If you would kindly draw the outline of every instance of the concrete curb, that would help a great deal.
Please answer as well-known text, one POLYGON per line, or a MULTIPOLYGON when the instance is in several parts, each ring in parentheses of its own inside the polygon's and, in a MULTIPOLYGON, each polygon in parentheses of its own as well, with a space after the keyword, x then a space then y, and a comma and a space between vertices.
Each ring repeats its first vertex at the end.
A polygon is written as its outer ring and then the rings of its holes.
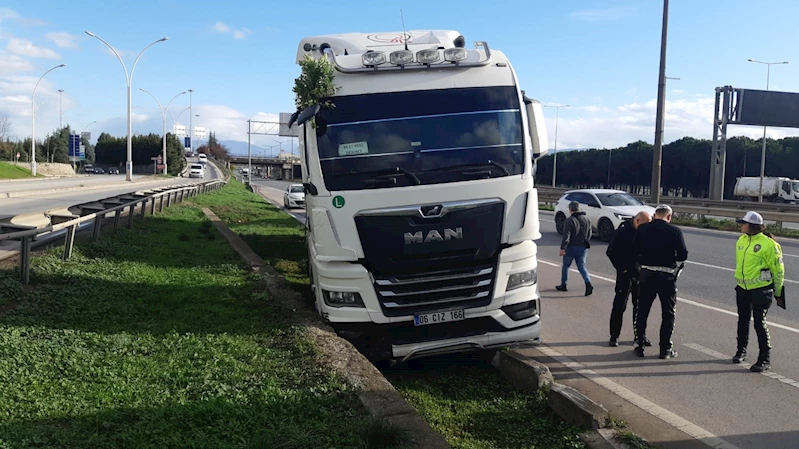
POLYGON ((32 178, 10 179, 0 179, 0 183, 14 182, 18 182, 43 181, 60 179, 71 178, 88 177, 91 175, 81 174, 77 174, 72 176, 63 176, 65 175, 57 176, 49 176, 32 178))
POLYGON ((303 317, 310 336, 321 350, 323 362, 361 391, 358 395, 360 401, 374 418, 382 419, 406 431, 411 443, 409 448, 420 449, 452 449, 446 440, 429 425, 404 399, 380 372, 349 342, 337 336, 332 328, 310 313, 304 314, 299 310, 305 307, 300 294, 293 290, 282 276, 255 253, 239 235, 234 232, 208 208, 202 208, 203 212, 252 270, 263 275, 270 296, 282 299, 303 317))
POLYGON ((57 193, 79 191, 96 190, 121 187, 125 187, 133 185, 143 185, 161 182, 167 178, 164 178, 160 180, 137 181, 111 184, 101 184, 89 186, 75 187, 68 187, 57 189, 45 189, 25 191, 5 192, 0 192, 0 198, 15 198, 35 196, 51 194, 57 193))

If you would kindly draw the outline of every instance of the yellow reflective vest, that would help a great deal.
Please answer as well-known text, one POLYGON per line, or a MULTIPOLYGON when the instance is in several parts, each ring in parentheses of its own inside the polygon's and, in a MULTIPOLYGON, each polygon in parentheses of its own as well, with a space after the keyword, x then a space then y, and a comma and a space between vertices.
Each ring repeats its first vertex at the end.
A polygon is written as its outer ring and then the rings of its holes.
POLYGON ((751 290, 766 287, 773 284, 775 296, 780 296, 782 292, 784 283, 784 266, 781 248, 780 244, 762 233, 751 236, 744 234, 738 240, 736 246, 736 263, 735 278, 738 286, 746 290, 751 290))

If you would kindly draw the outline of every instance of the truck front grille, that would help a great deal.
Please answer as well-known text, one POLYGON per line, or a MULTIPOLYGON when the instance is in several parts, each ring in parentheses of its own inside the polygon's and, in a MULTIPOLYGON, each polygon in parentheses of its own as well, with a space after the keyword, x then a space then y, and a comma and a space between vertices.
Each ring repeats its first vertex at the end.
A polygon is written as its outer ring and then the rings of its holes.
POLYGON ((375 288, 383 313, 387 316, 404 316, 433 311, 452 309, 483 307, 489 305, 492 300, 496 273, 496 257, 489 263, 485 263, 465 268, 391 276, 375 275, 375 288))

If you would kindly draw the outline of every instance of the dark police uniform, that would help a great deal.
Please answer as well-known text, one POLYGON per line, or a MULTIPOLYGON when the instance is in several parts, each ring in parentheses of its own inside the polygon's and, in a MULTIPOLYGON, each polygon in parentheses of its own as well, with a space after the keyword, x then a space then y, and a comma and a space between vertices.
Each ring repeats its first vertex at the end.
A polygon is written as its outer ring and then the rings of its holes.
MULTIPOLYGON (((627 300, 631 296, 633 309, 632 314, 632 321, 634 340, 638 344, 637 316, 639 305, 639 270, 637 266, 637 258, 632 245, 636 235, 636 230, 633 223, 634 217, 623 222, 615 232, 606 251, 607 255, 617 272, 615 286, 615 294, 610 319, 610 346, 617 346, 622 327, 623 316, 626 310, 627 300)), ((645 337, 644 339, 647 345, 651 345, 645 337)))
POLYGON ((674 328, 676 309, 676 282, 679 271, 676 263, 687 260, 687 250, 682 232, 679 228, 661 219, 655 218, 652 222, 639 225, 633 244, 638 263, 641 269, 639 280, 640 295, 637 319, 638 345, 635 349, 637 355, 643 358, 647 321, 650 311, 656 296, 660 299, 663 318, 660 330, 660 358, 665 359, 677 356, 671 338, 674 328))

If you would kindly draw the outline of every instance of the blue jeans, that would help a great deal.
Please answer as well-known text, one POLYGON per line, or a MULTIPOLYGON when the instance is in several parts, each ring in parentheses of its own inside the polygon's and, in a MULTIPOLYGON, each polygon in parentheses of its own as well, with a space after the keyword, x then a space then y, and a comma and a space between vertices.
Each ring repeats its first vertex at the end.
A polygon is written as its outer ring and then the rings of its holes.
POLYGON ((576 262, 577 268, 585 283, 590 283, 590 277, 585 267, 587 248, 571 246, 565 249, 565 255, 563 256, 563 260, 561 280, 561 285, 566 285, 567 283, 569 270, 573 260, 576 262))

